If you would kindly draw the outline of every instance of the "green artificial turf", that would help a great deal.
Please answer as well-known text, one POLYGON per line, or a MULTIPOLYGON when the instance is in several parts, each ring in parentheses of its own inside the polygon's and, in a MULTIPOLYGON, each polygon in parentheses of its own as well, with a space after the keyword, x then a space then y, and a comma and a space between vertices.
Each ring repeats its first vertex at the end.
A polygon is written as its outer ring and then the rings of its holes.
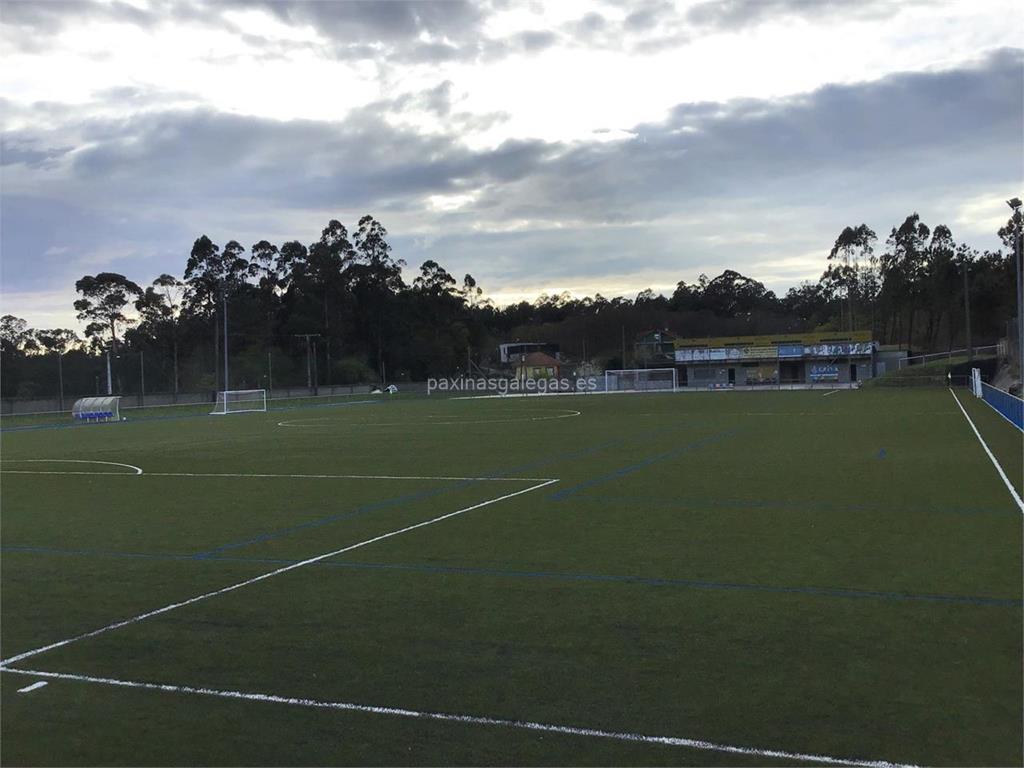
MULTIPOLYGON (((118 424, 8 431, 2 435, 2 654, 4 659, 455 512, 462 513, 12 663, 8 667, 129 681, 692 739, 759 750, 748 754, 471 723, 442 721, 60 679, 29 693, 17 691, 40 678, 2 673, 2 761, 7 764, 773 764, 765 750, 933 765, 1021 764, 1022 515, 947 389, 819 392, 736 392, 484 399, 395 398, 219 417, 133 418, 118 424)), ((1022 465, 1020 433, 968 394, 960 399, 1018 489, 1022 465)))

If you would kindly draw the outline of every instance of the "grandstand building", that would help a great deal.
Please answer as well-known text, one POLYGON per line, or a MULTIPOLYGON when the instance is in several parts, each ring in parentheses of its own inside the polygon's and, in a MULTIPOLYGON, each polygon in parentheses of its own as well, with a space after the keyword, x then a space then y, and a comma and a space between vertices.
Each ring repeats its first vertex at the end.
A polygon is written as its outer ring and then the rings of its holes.
POLYGON ((849 384, 874 377, 875 344, 870 331, 835 332, 706 338, 681 338, 674 340, 674 360, 680 386, 716 388, 764 385, 849 384))

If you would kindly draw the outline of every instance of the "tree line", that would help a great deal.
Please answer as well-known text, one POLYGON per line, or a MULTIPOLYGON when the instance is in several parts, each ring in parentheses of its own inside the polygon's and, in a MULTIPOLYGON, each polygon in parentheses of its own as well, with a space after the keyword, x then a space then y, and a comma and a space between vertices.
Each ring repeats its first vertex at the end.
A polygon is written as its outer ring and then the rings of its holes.
POLYGON ((404 261, 393 254, 386 228, 372 216, 363 216, 352 231, 333 219, 309 246, 295 239, 278 246, 264 239, 247 248, 233 239, 221 247, 204 234, 195 240, 180 277, 164 273, 144 287, 115 272, 86 275, 76 282, 74 308, 85 327, 83 339, 72 329, 31 329, 25 321, 7 314, 0 319, 3 398, 56 395, 55 358, 68 396, 106 392, 106 359, 109 354, 116 393, 200 391, 227 388, 367 383, 412 380, 494 367, 497 342, 514 340, 556 342, 565 356, 612 367, 629 365, 633 336, 649 328, 667 329, 685 336, 733 335, 870 328, 881 343, 898 343, 919 351, 945 350, 965 344, 969 318, 974 344, 991 343, 1006 334, 1006 324, 1015 314, 1013 239, 1021 230, 1020 206, 998 233, 1007 250, 981 251, 955 239, 949 226, 928 227, 915 212, 891 229, 883 243, 867 224, 845 227, 825 255, 823 275, 778 296, 755 279, 729 269, 714 277, 679 282, 671 296, 644 290, 635 299, 549 295, 497 308, 469 273, 460 281, 434 260, 425 261, 410 284, 403 278, 404 261), (229 380, 224 382, 224 338, 229 350, 229 380))

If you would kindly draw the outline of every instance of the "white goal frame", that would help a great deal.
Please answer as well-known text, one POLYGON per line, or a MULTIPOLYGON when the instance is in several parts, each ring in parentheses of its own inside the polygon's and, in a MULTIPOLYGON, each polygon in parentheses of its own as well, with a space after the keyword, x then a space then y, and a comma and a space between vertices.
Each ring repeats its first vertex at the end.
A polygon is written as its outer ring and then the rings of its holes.
POLYGON ((255 412, 267 412, 267 406, 266 389, 253 389, 251 390, 234 390, 218 391, 214 410, 211 411, 211 415, 225 415, 234 413, 255 412))
POLYGON ((674 392, 678 390, 678 374, 676 368, 653 368, 649 369, 633 369, 605 370, 605 392, 674 392))

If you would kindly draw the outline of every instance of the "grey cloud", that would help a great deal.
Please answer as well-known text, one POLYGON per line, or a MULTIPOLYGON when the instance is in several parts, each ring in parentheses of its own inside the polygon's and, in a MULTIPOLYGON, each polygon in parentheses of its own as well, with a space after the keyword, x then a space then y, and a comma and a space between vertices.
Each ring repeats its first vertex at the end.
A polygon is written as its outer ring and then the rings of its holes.
POLYGON ((238 5, 263 8, 290 25, 309 24, 331 41, 331 50, 337 58, 386 58, 390 61, 416 63, 441 63, 454 60, 473 60, 494 49, 489 48, 481 30, 489 9, 484 5, 461 0, 351 0, 344 2, 311 2, 307 0, 239 0, 238 5), (427 41, 420 39, 424 32, 431 38, 427 41), (379 49, 378 44, 386 45, 387 51, 379 49))
MULTIPOLYGON (((277 121, 199 110, 141 114, 125 120, 92 120, 73 128, 11 132, 5 137, 26 160, 5 168, 4 216, 9 223, 11 199, 33 197, 31 213, 16 208, 17 250, 4 249, 8 279, 17 285, 51 240, 49 215, 38 214, 49 203, 100 248, 109 222, 129 219, 147 227, 144 235, 120 225, 110 231, 161 241, 253 219, 252 231, 231 231, 242 240, 263 237, 271 222, 311 211, 370 211, 452 234, 436 240, 430 255, 453 269, 533 279, 637 270, 705 259, 742 266, 745 259, 783 256, 806 240, 825 243, 845 224, 865 219, 880 231, 910 211, 934 209, 939 201, 960 199, 1019 185, 1023 52, 1001 51, 975 66, 941 72, 895 75, 875 82, 829 87, 790 99, 680 105, 664 121, 632 127, 633 140, 568 145, 535 141, 511 141, 491 150, 471 150, 459 141, 457 133, 424 135, 389 124, 385 116, 402 105, 383 102, 360 109, 343 122, 277 121), (427 195, 476 193, 477 201, 449 214, 429 213, 423 201, 427 195), (44 183, 31 165, 54 147, 65 147, 73 134, 76 152, 55 159, 44 183), (736 243, 754 227, 769 244, 752 250, 736 243), (528 232, 499 233, 519 221, 528 232)), ((443 83, 419 98, 456 120, 448 87, 443 83)), ((940 215, 954 216, 945 203, 940 215)))
POLYGON ((676 48, 689 44, 693 25, 687 22, 685 14, 677 9, 674 4, 660 0, 646 0, 645 2, 617 3, 626 14, 620 23, 612 23, 599 12, 590 12, 579 18, 565 24, 561 29, 568 37, 570 42, 582 47, 621 51, 637 54, 648 54, 671 48, 676 48))
POLYGON ((48 0, 44 2, 37 0, 4 0, 2 7, 2 19, 4 24, 31 30, 36 34, 46 34, 58 31, 68 24, 76 21, 97 19, 123 21, 140 25, 149 25, 154 19, 153 15, 148 11, 124 2, 115 1, 110 3, 86 2, 79 0, 48 0))
MULTIPOLYGON (((509 142, 490 152, 470 151, 458 139, 458 121, 478 117, 452 111, 451 85, 445 81, 429 91, 363 107, 342 122, 274 121, 202 110, 143 114, 127 120, 93 120, 80 127, 80 149, 67 166, 72 179, 138 191, 150 184, 171 196, 199 187, 211 195, 268 195, 267 204, 329 205, 334 194, 354 204, 372 204, 376 196, 391 199, 450 191, 461 185, 517 182, 492 193, 515 215, 547 210, 546 215, 602 219, 612 211, 633 216, 674 206, 681 197, 708 197, 762 178, 780 179, 889 166, 888 174, 919 166, 922 155, 948 152, 947 164, 964 156, 1018 155, 1022 88, 1021 52, 1004 50, 977 67, 938 73, 899 75, 866 84, 827 87, 813 93, 776 102, 756 100, 678 106, 665 122, 635 126, 635 140, 568 146, 538 142, 509 142), (424 108, 450 120, 451 134, 421 135, 389 125, 386 115, 409 107, 424 108), (285 185, 289 190, 283 199, 274 191, 285 185)), ((20 131, 6 138, 22 152, 48 153, 69 143, 66 132, 20 131)))
POLYGON ((33 168, 43 168, 55 166, 61 158, 73 148, 69 147, 36 148, 32 146, 25 146, 5 139, 0 144, 0 165, 6 166, 20 164, 33 168))
MULTIPOLYGON (((791 16, 817 18, 844 15, 856 18, 881 18, 899 13, 901 4, 890 0, 831 0, 827 3, 820 0, 707 0, 692 7, 687 14, 688 20, 697 25, 728 30, 757 25, 767 19, 791 16)), ((901 5, 920 4, 928 0, 909 0, 901 5)))
POLYGON ((172 242, 188 242, 189 233, 178 222, 165 219, 159 221, 141 216, 125 216, 123 210, 112 210, 30 195, 6 195, 2 197, 4 226, 0 231, 0 243, 4 256, 0 264, 0 276, 5 292, 59 290, 68 290, 68 309, 71 303, 73 282, 85 272, 108 269, 131 275, 149 272, 154 276, 163 270, 161 264, 174 264, 173 270, 178 271, 181 258, 168 244, 172 242))
MULTIPOLYGON (((0 5, 2 17, 2 30, 7 41, 24 51, 35 52, 45 51, 50 37, 69 27, 95 21, 125 23, 148 29, 167 22, 177 21, 226 25, 220 17, 221 7, 188 0, 152 0, 147 7, 139 7, 121 0, 102 2, 95 0, 4 0, 0 5)), ((102 58, 102 53, 97 53, 96 58, 102 58)))
POLYGON ((415 39, 423 32, 454 38, 476 33, 485 15, 481 6, 461 0, 391 0, 385 3, 374 0, 349 0, 345 2, 309 2, 305 0, 272 0, 268 2, 241 3, 245 5, 263 7, 283 20, 292 23, 310 23, 323 33, 337 40, 361 36, 365 39, 390 40, 415 39))
POLYGON ((665 2, 649 2, 630 12, 625 18, 623 23, 625 28, 632 31, 646 31, 655 27, 663 21, 675 19, 676 15, 675 7, 671 3, 665 2))
MULTIPOLYGON (((410 63, 443 63, 458 60, 465 57, 465 49, 448 43, 416 43, 405 53, 405 60, 410 63)), ((472 54, 476 55, 475 47, 472 54)))
MULTIPOLYGON (((200 110, 144 114, 125 120, 91 120, 80 127, 79 140, 82 145, 67 161, 67 187, 102 190, 106 196, 141 205, 167 205, 200 193, 211 200, 259 200, 261 206, 288 206, 372 205, 376 201, 451 191, 464 185, 507 182, 520 179, 554 150, 540 141, 510 141, 488 152, 470 152, 452 136, 419 135, 408 129, 395 128, 382 119, 379 106, 356 111, 341 124, 299 120, 284 122, 200 110)), ((26 150, 40 151, 55 140, 56 135, 12 132, 10 139, 26 150)))
POLYGON ((540 51, 553 45, 558 41, 558 37, 554 32, 543 30, 530 30, 518 34, 517 39, 522 46, 527 51, 540 51))
POLYGON ((606 28, 607 20, 599 13, 595 12, 589 12, 574 23, 574 27, 577 32, 583 34, 590 34, 606 28))
POLYGON ((546 210, 550 217, 570 201, 576 215, 602 221, 608 212, 624 212, 639 218, 668 215, 685 201, 743 194, 759 188, 785 191, 790 198, 810 189, 813 195, 832 194, 821 185, 836 184, 836 179, 863 175, 922 184, 921 195, 930 184, 958 184, 954 167, 975 180, 1009 178, 1014 158, 1021 158, 1022 58, 1019 50, 998 53, 979 67, 937 73, 896 75, 873 83, 828 87, 801 97, 774 102, 749 100, 722 104, 681 105, 666 122, 635 127, 636 140, 600 145, 580 145, 528 176, 525 188, 499 192, 509 216, 530 218, 546 210))
POLYGON ((4 0, 2 7, 5 37, 23 50, 45 51, 48 37, 71 25, 89 21, 114 21, 149 28, 168 22, 191 22, 206 26, 227 28, 236 32, 251 45, 279 57, 308 44, 274 40, 247 34, 226 19, 225 12, 237 8, 260 8, 291 25, 310 25, 330 41, 332 51, 340 58, 368 58, 382 55, 375 44, 382 43, 390 46, 392 55, 401 60, 437 61, 449 57, 474 57, 480 53, 481 27, 487 12, 486 6, 464 0, 340 0, 336 1, 296 0, 153 0, 147 8, 139 8, 119 0, 109 3, 69 0, 4 0), (437 39, 426 44, 419 39, 424 32, 437 39))

